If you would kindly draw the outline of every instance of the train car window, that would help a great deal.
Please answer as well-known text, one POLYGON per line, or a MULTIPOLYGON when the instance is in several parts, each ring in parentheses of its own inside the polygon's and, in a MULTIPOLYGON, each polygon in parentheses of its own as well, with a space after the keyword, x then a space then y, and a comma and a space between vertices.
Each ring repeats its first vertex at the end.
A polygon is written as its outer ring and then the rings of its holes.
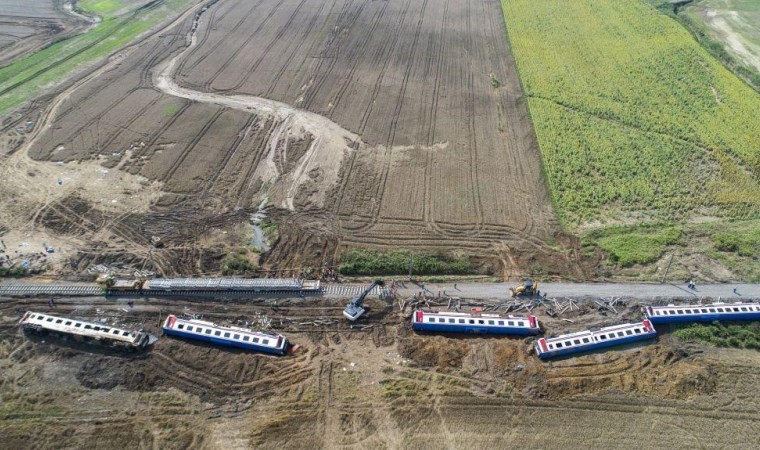
POLYGON ((480 324, 484 324, 485 323, 484 320, 478 320, 479 325, 480 324))
POLYGON ((245 335, 244 337, 243 335, 243 341, 249 342, 248 341, 250 340, 250 336, 245 335))
POLYGON ((225 338, 229 338, 230 337, 230 333, 228 332, 227 331, 224 335, 225 338))
POLYGON ((52 316, 51 318, 50 316, 47 320, 47 322, 52 322, 53 320, 52 316))
POLYGON ((187 331, 193 331, 193 327, 192 326, 188 326, 187 329, 187 331))
POLYGON ((714 313, 715 311, 715 309, 714 308, 710 308, 709 311, 709 312, 714 313))
POLYGON ((686 314, 691 314, 692 312, 693 311, 686 309, 688 310, 684 310, 686 314))
POLYGON ((748 308, 744 307, 739 308, 742 310, 740 311, 747 311, 747 309, 748 308))
POLYGON ((582 339, 583 343, 589 343, 589 338, 584 338, 582 339))
POLYGON ((498 325, 502 326, 504 325, 504 321, 498 321, 498 325))
POLYGON ((445 323, 446 321, 446 319, 444 318, 439 318, 439 323, 445 323))
POLYGON ((720 313, 724 312, 722 308, 717 308, 717 312, 722 312, 720 313))
POLYGON ((450 323, 454 323, 456 322, 455 319, 451 318, 449 318, 448 321, 450 323))
POLYGON ((107 333, 111 330, 107 328, 102 328, 101 332, 102 330, 105 333, 107 333))
POLYGON ((514 326, 514 321, 508 321, 508 325, 510 326, 514 326))
POLYGON ((465 323, 465 319, 460 319, 457 321, 461 324, 464 324, 465 323))
POLYGON ((679 314, 683 314, 683 310, 677 310, 678 315, 679 314))
POLYGON ((235 334, 233 337, 233 339, 238 340, 240 339, 240 335, 239 334, 235 334))
POLYGON ((490 325, 495 325, 495 322, 493 320, 489 320, 488 323, 490 325))
POLYGON ((221 334, 221 332, 219 331, 217 331, 213 334, 216 336, 220 336, 221 334))
POLYGON ((626 330, 626 335, 630 335, 629 336, 633 334, 633 331, 629 329, 630 330, 626 330))
POLYGON ((600 335, 599 338, 602 340, 606 340, 607 338, 607 336, 603 334, 604 335, 600 335))
POLYGON ((552 350, 554 349, 554 344, 549 344, 548 347, 551 351, 552 350))
POLYGON ((580 339, 575 339, 573 342, 573 344, 578 345, 582 344, 581 343, 580 339))
POLYGON ((96 331, 100 331, 100 327, 98 326, 96 326, 92 328, 94 329, 92 330, 96 331))
POLYGON ((641 329, 637 328, 635 330, 634 328, 634 333, 639 334, 641 333, 641 329))
POLYGON ((205 334, 206 334, 210 335, 212 331, 211 329, 207 329, 205 330, 205 334))
POLYGON ((184 329, 184 324, 180 324, 176 327, 179 329, 184 329))
POLYGON ((474 319, 469 319, 469 324, 473 324, 475 323, 474 319))
POLYGON ((129 332, 127 331, 123 331, 122 334, 124 336, 129 336, 129 332))
POLYGON ((257 343, 259 342, 259 338, 255 337, 253 339, 253 343, 257 343))
POLYGON ((269 340, 267 339, 263 339, 262 342, 263 345, 267 345, 269 344, 269 340))
POLYGON ((431 317, 427 319, 429 320, 427 321, 431 322, 435 322, 435 318, 431 317))
POLYGON ((518 320, 517 325, 521 327, 524 326, 524 322, 520 321, 519 322, 518 320))
POLYGON ((30 319, 34 319, 35 317, 34 313, 33 315, 32 313, 30 316, 30 319))
POLYGON ((81 327, 82 324, 81 323, 77 323, 76 322, 75 327, 81 327))
POLYGON ((624 334, 622 331, 617 333, 618 335, 618 337, 623 337, 624 335, 624 334))
POLYGON ((706 309, 702 309, 701 311, 702 313, 706 313, 709 311, 706 309))
POLYGON ((733 308, 733 312, 739 312, 739 308, 733 308))
POLYGON ((63 319, 59 319, 54 323, 59 324, 63 322, 63 319))
POLYGON ((87 324, 83 327, 86 329, 92 329, 92 326, 88 324, 87 324))
POLYGON ((69 326, 73 323, 71 321, 67 321, 65 324, 65 325, 69 326))
POLYGON ((557 344, 556 342, 556 347, 558 348, 562 348, 563 346, 564 345, 560 342, 558 342, 557 344))
POLYGON ((119 330, 113 330, 113 334, 119 335, 117 334, 119 334, 119 330))

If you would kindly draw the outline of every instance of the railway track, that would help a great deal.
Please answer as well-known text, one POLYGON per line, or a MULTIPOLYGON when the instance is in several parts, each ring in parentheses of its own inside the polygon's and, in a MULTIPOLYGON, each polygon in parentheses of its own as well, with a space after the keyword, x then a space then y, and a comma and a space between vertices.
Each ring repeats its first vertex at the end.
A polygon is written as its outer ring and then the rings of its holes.
MULTIPOLYGON (((0 296, 33 296, 52 295, 75 296, 95 296, 104 294, 102 288, 96 285, 78 284, 5 284, 0 286, 0 296)), ((280 294, 297 295, 301 291, 265 291, 241 290, 229 291, 221 290, 217 291, 205 290, 177 290, 173 291, 153 290, 145 290, 141 291, 123 291, 111 293, 117 295, 128 295, 132 294, 149 297, 158 296, 190 295, 205 294, 227 294, 232 295, 255 292, 262 294, 280 294)), ((347 297, 360 295, 365 286, 343 285, 337 284, 324 286, 318 291, 303 292, 304 295, 329 295, 347 297)), ((388 293, 388 289, 379 286, 374 288, 371 294, 386 297, 388 293)))

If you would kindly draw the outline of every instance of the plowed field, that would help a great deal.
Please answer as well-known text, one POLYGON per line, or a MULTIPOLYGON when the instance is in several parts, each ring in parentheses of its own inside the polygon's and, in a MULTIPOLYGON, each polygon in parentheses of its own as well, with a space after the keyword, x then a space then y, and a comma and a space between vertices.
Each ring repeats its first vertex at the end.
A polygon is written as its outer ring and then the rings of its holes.
MULTIPOLYGON (((684 344, 665 333, 655 343, 544 363, 528 352, 530 340, 415 334, 409 328, 408 319, 374 298, 368 303, 373 310, 359 327, 350 327, 341 315, 343 300, 316 299, 227 301, 223 303, 158 299, 137 300, 132 308, 123 300, 92 299, 58 300, 56 310, 48 310, 47 299, 3 300, 0 318, 0 437, 7 448, 111 448, 119 446, 165 448, 481 448, 521 446, 528 448, 559 448, 583 446, 591 448, 707 448, 745 447, 758 439, 759 403, 755 392, 760 382, 760 358, 756 351, 720 349, 684 344), (163 336, 146 354, 126 354, 55 338, 28 338, 14 327, 21 311, 29 309, 158 331, 159 318, 169 313, 201 314, 207 320, 257 324, 263 314, 300 349, 295 354, 280 358, 215 348, 163 336), (662 432, 651 438, 653 428, 662 432)), ((639 313, 634 305, 619 316, 605 318, 585 307, 572 318, 583 325, 548 319, 547 327, 556 332, 629 320, 639 313)))
MULTIPOLYGON (((499 1, 378 1, 222 0, 194 12, 114 59, 112 63, 59 97, 28 151, 34 160, 96 162, 114 171, 135 175, 134 181, 160 193, 144 210, 122 210, 123 215, 92 228, 106 248, 128 252, 145 261, 151 232, 167 240, 167 250, 153 253, 152 263, 165 273, 178 273, 197 266, 200 256, 197 246, 213 216, 216 225, 243 220, 264 200, 277 209, 271 212, 281 224, 281 244, 269 261, 274 266, 327 262, 344 245, 455 251, 495 258, 506 265, 519 266, 527 259, 544 258, 549 266, 575 264, 543 243, 559 231, 542 175, 540 157, 507 41, 499 1), (176 264, 179 253, 191 259, 182 266, 176 264), (163 220, 181 228, 176 232, 159 223, 163 220)), ((87 198, 94 211, 118 209, 120 202, 87 198)), ((43 208, 27 204, 26 211, 43 208)))

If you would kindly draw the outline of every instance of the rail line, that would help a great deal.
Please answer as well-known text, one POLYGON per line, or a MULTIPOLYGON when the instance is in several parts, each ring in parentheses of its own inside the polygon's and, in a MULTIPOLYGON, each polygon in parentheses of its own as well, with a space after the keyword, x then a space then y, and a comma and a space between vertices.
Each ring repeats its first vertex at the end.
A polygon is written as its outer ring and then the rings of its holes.
MULTIPOLYGON (((325 285, 318 291, 263 291, 238 289, 234 290, 182 290, 166 291, 162 290, 120 291, 106 293, 100 286, 85 284, 25 284, 8 284, 0 285, 0 296, 24 296, 47 295, 82 296, 96 296, 109 294, 126 296, 135 295, 148 297, 155 296, 166 296, 212 294, 218 295, 223 294, 232 295, 248 293, 275 294, 297 295, 302 292, 304 296, 327 295, 342 296, 349 297, 361 294, 364 290, 364 286, 346 285, 325 285)), ((378 286, 371 291, 370 295, 387 296, 389 292, 387 288, 378 286)))

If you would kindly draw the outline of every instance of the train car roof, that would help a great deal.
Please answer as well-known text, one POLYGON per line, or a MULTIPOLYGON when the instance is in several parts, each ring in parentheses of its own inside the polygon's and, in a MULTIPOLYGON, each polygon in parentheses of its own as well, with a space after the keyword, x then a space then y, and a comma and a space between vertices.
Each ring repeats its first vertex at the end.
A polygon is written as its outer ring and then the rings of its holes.
POLYGON ((109 339, 133 343, 140 334, 140 332, 135 330, 127 330, 103 324, 81 320, 28 311, 22 320, 22 323, 32 323, 40 325, 46 329, 72 334, 94 337, 106 337, 109 339), (77 328, 76 324, 82 325, 77 328), (70 325, 65 324, 70 321, 70 325))
POLYGON ((231 326, 226 326, 220 325, 210 322, 193 319, 187 319, 174 316, 177 322, 181 322, 196 325, 206 326, 220 330, 224 330, 232 332, 242 332, 255 335, 259 335, 263 337, 285 337, 278 333, 263 331, 231 326))
POLYGON ((485 313, 474 312, 468 313, 459 312, 437 311, 433 311, 417 310, 424 314, 429 315, 443 315, 455 317, 473 317, 496 318, 523 319, 527 320, 529 316, 520 316, 504 315, 485 313))
POLYGON ((603 334, 612 331, 618 331, 638 327, 644 327, 644 322, 632 323, 634 324, 629 323, 616 325, 602 328, 595 330, 586 330, 568 334, 559 335, 559 336, 543 338, 548 342, 558 340, 562 340, 570 338, 585 336, 592 336, 598 334, 603 334))

